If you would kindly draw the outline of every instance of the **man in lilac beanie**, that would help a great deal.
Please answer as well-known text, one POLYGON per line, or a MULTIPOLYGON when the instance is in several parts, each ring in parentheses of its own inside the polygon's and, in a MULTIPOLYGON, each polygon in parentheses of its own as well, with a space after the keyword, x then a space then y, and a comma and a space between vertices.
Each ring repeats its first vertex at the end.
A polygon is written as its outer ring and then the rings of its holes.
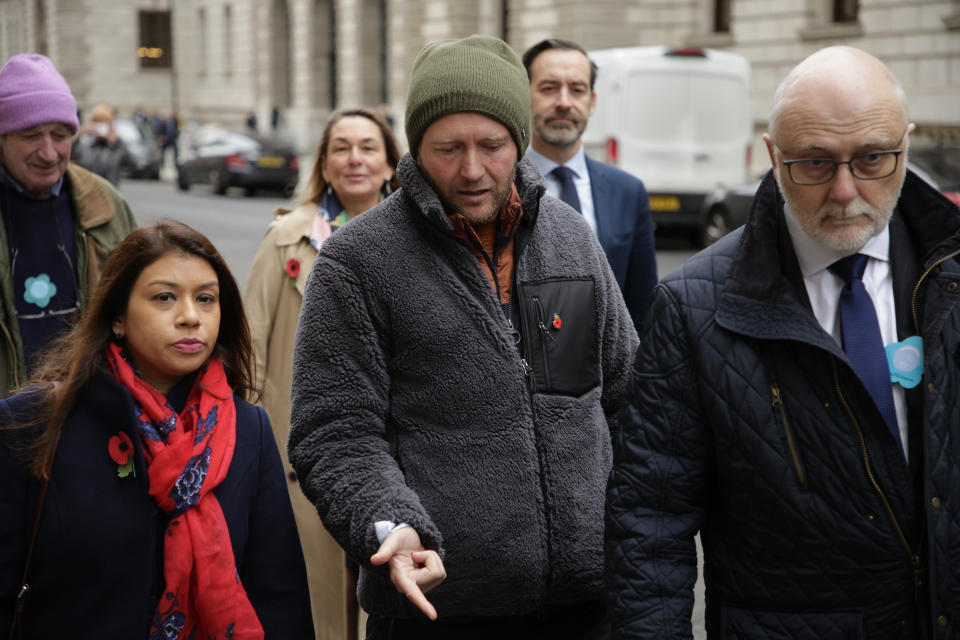
POLYGON ((0 341, 0 396, 5 396, 25 381, 43 346, 54 336, 70 328, 97 281, 103 263, 114 247, 137 225, 128 203, 108 182, 70 162, 72 138, 78 128, 77 105, 67 83, 48 58, 37 54, 22 54, 11 57, 0 70, 0 219, 0 330, 7 339, 0 341))

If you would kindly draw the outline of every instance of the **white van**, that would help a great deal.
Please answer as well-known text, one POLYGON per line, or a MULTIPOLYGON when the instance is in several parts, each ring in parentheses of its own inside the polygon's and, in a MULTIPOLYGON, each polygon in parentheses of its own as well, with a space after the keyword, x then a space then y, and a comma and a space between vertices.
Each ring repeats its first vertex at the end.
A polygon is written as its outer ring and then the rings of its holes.
POLYGON ((729 52, 696 48, 673 49, 662 45, 590 51, 588 56, 599 66, 596 84, 597 107, 583 136, 586 153, 639 177, 648 189, 653 220, 658 227, 686 227, 698 233, 705 223, 704 198, 719 187, 730 187, 747 182, 753 136, 750 65, 746 58, 729 52))

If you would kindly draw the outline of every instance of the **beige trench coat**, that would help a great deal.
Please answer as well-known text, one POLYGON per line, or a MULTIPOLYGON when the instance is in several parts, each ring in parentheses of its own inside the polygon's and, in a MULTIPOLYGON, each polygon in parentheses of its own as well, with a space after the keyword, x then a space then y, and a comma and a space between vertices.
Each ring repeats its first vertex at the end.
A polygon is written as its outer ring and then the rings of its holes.
POLYGON ((295 335, 305 284, 317 252, 308 240, 317 205, 300 205, 290 213, 278 209, 253 262, 246 289, 245 304, 255 349, 256 363, 256 385, 261 394, 260 403, 269 414, 282 457, 307 568, 315 628, 320 640, 343 640, 346 636, 345 554, 323 526, 315 507, 300 490, 286 452, 290 423, 290 398, 295 335), (284 270, 290 259, 298 260, 300 271, 294 283, 284 270))

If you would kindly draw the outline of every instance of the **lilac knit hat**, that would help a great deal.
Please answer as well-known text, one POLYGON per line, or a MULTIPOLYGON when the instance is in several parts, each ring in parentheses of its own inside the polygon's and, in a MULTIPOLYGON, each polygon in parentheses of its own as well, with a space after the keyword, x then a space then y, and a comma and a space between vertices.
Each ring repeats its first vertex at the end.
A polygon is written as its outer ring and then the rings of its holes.
POLYGON ((46 123, 65 123, 76 133, 79 125, 76 102, 65 80, 47 57, 37 54, 22 54, 11 57, 0 71, 0 135, 22 130, 46 123))

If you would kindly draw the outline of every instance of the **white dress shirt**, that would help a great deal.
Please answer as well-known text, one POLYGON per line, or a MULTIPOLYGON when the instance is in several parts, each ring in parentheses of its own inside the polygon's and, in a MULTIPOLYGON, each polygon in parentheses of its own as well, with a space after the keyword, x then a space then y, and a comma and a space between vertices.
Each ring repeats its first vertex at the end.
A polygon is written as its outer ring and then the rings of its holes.
MULTIPOLYGON (((564 165, 574 173, 574 184, 581 204, 581 213, 596 235, 597 231, 597 224, 589 174, 586 165, 585 153, 582 144, 575 155, 567 161, 564 165)), ((560 198, 560 180, 551 173, 559 164, 536 151, 531 144, 526 152, 526 156, 540 171, 545 177, 547 188, 547 194, 558 199, 560 198)))
MULTIPOLYGON (((806 234, 785 204, 784 211, 787 225, 814 315, 822 328, 842 346, 841 324, 838 312, 840 294, 845 282, 827 269, 836 261, 854 253, 860 253, 869 256, 863 276, 864 287, 873 301, 883 343, 887 345, 898 341, 892 275, 889 260, 889 226, 872 238, 859 252, 839 251, 826 246, 806 234)), ((907 414, 904 389, 900 384, 891 382, 900 438, 904 453, 908 455, 907 414)))

